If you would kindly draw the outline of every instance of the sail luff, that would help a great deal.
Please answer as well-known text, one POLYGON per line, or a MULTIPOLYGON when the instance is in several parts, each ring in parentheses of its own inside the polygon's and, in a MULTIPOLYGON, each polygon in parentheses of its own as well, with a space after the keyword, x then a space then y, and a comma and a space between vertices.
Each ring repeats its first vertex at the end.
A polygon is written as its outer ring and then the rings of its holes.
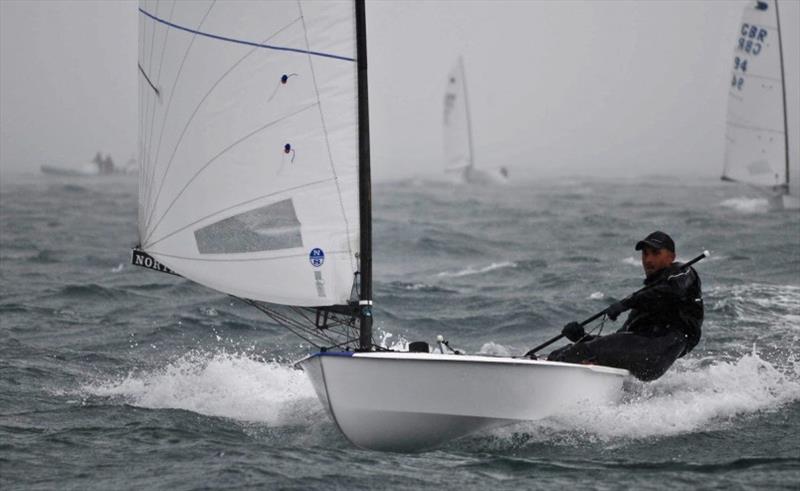
POLYGON ((356 14, 356 42, 358 85, 358 127, 359 149, 359 198, 360 226, 360 296, 359 349, 364 350, 372 350, 372 288, 371 181, 369 131, 366 26, 366 16, 364 0, 355 0, 356 14))
POLYGON ((782 37, 778 4, 778 0, 775 0, 776 23, 776 27, 778 35, 778 43, 780 63, 783 111, 784 137, 785 159, 785 182, 788 192, 788 185, 790 177, 788 138, 788 119, 787 114, 786 91, 784 63, 782 44, 782 37))

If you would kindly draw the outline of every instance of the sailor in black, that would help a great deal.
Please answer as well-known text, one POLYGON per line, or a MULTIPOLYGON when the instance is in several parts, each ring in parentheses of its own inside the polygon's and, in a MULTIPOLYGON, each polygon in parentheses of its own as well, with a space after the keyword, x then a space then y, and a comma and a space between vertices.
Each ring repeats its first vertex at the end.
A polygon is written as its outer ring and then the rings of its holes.
POLYGON ((700 339, 704 312, 700 278, 692 267, 682 271, 680 263, 675 262, 675 246, 673 240, 665 233, 656 231, 637 243, 635 248, 642 251, 642 263, 646 273, 645 286, 654 286, 610 306, 607 310, 608 317, 613 321, 623 312, 630 310, 627 320, 618 332, 605 336, 592 336, 585 333, 583 326, 576 322, 569 323, 562 329, 562 334, 574 343, 551 353, 547 360, 577 363, 589 363, 627 369, 638 379, 646 381, 654 380, 663 375, 676 359, 691 351, 700 339))

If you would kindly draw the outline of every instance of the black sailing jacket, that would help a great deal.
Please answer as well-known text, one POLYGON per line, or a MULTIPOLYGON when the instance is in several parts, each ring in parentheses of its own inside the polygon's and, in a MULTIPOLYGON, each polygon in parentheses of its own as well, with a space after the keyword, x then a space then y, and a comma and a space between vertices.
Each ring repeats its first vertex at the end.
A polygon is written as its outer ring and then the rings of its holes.
POLYGON ((644 280, 644 285, 657 285, 622 301, 623 306, 632 309, 619 332, 632 332, 641 335, 655 337, 663 335, 668 331, 679 330, 686 336, 687 345, 681 356, 685 355, 695 347, 701 336, 701 327, 703 322, 704 312, 700 278, 692 267, 680 272, 681 263, 676 262, 644 280))

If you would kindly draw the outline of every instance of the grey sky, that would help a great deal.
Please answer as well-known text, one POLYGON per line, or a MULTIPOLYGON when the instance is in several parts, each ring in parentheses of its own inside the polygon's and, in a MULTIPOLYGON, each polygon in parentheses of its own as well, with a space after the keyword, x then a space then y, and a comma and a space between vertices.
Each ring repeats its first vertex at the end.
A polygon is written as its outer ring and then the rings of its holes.
MULTIPOLYGON (((586 2, 382 1, 368 3, 371 123, 374 176, 378 179, 441 173, 442 100, 446 74, 460 53, 464 56, 475 130, 477 166, 508 165, 519 174, 573 174, 612 175, 666 173, 719 176, 722 166, 726 104, 733 45, 744 2, 738 1, 592 1, 586 2)), ((137 139, 136 2, 45 1, 0 1, 0 170, 36 171, 41 164, 79 166, 100 150, 111 153, 120 164, 135 152, 137 139)), ((781 1, 791 134, 800 135, 800 2, 781 1)), ((800 153, 794 138, 793 159, 800 153)))

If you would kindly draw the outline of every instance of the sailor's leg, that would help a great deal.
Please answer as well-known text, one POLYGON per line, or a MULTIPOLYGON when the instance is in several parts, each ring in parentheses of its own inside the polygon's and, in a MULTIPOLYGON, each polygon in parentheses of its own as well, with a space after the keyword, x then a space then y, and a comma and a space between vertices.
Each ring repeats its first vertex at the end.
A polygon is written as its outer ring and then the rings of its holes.
MULTIPOLYGON (((572 363, 597 363, 594 361, 595 356, 591 350, 586 347, 589 342, 578 342, 555 350, 548 355, 547 360, 552 361, 558 361, 572 363)), ((591 342, 597 341, 605 337, 594 337, 591 342)))
POLYGON ((670 332, 660 337, 647 337, 626 332, 610 334, 595 342, 587 343, 587 347, 593 356, 592 362, 597 364, 627 369, 637 378, 644 381, 655 380, 664 374, 685 349, 687 339, 681 332, 670 332))
POLYGON ((654 380, 663 375, 684 350, 686 342, 685 336, 679 332, 672 332, 660 337, 646 337, 627 332, 619 332, 597 338, 587 342, 574 344, 553 352, 548 358, 549 360, 576 363, 590 363, 607 366, 627 369, 637 378, 646 381, 654 380))

